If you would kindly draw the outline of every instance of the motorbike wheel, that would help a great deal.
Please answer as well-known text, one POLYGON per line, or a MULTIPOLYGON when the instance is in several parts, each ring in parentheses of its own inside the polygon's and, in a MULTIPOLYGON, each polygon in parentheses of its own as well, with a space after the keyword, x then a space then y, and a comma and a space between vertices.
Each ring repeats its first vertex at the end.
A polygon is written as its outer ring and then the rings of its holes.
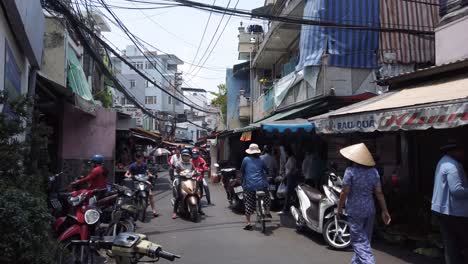
POLYGON ((195 206, 191 206, 189 211, 190 215, 190 220, 195 223, 197 223, 199 218, 198 209, 196 205, 195 206))
POLYGON ((146 218, 146 213, 148 205, 148 200, 144 198, 139 198, 138 203, 138 219, 142 222, 144 222, 146 218))
POLYGON ((136 228, 134 223, 130 220, 123 220, 121 221, 117 222, 119 223, 112 224, 107 228, 106 233, 107 236, 115 236, 123 232, 135 232, 136 228))
POLYGON ((84 264, 92 264, 96 263, 96 253, 88 247, 84 246, 72 246, 71 243, 72 240, 80 240, 80 236, 74 236, 76 237, 71 237, 67 239, 67 240, 63 242, 61 247, 59 247, 58 258, 58 263, 61 264, 77 263, 84 264), (81 250, 83 250, 83 255, 81 255, 81 250))
POLYGON ((346 220, 342 219, 337 220, 338 224, 338 229, 336 226, 334 217, 330 218, 324 226, 322 233, 325 240, 328 245, 336 249, 344 249, 350 246, 351 241, 350 232, 350 228, 349 224, 346 220))

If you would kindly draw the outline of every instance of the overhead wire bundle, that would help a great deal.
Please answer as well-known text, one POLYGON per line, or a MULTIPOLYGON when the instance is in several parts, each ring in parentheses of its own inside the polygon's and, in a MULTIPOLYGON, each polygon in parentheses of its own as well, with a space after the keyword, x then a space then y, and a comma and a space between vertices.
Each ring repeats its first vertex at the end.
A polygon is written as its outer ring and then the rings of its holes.
MULTIPOLYGON (((51 10, 64 16, 72 27, 85 48, 104 74, 108 76, 110 80, 114 83, 116 89, 123 93, 126 97, 146 114, 155 119, 161 121, 169 121, 171 120, 162 119, 156 116, 152 112, 147 109, 131 94, 125 88, 109 70, 103 62, 99 54, 95 51, 90 43, 90 38, 95 39, 107 51, 109 51, 121 60, 136 72, 148 81, 163 91, 169 93, 140 71, 124 58, 108 44, 98 36, 96 35, 94 31, 85 25, 82 20, 82 16, 77 16, 77 12, 70 11, 70 8, 66 5, 57 1, 50 0, 46 1, 45 8, 50 11, 51 10)), ((203 111, 203 109, 198 109, 192 105, 184 102, 183 103, 198 110, 203 111)), ((175 99, 182 100, 177 98, 175 99)))

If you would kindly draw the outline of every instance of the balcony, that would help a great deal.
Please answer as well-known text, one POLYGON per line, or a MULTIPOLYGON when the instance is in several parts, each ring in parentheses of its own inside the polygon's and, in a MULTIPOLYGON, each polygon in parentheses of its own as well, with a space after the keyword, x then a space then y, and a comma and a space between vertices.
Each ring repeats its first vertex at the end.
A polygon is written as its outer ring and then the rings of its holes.
POLYGON ((246 120, 250 119, 250 98, 244 96, 244 90, 241 90, 239 96, 239 119, 242 120, 246 120))
POLYGON ((238 50, 239 54, 238 56, 238 60, 251 60, 255 56, 254 52, 256 51, 256 47, 263 41, 263 28, 259 25, 250 25, 247 29, 241 25, 238 29, 239 31, 238 40, 239 38, 238 50))
MULTIPOLYGON (((260 44, 258 48, 254 59, 252 65, 257 68, 269 68, 274 64, 275 64, 280 57, 288 53, 293 45, 299 42, 299 38, 301 27, 300 25, 292 24, 288 24, 276 21, 271 23, 270 29, 265 35, 264 39, 260 44)), ((292 0, 285 4, 281 12, 281 16, 289 16, 302 17, 304 6, 304 0, 292 0)))

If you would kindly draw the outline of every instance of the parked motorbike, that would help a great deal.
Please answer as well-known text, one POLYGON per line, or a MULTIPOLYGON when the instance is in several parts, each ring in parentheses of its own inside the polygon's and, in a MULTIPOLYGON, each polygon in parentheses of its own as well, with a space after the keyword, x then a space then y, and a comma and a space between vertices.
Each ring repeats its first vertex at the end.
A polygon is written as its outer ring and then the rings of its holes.
POLYGON ((299 207, 291 206, 290 210, 296 222, 297 229, 300 230, 306 227, 314 231, 322 234, 327 244, 336 249, 342 249, 347 248, 350 244, 350 226, 345 216, 338 218, 336 212, 342 187, 342 179, 332 172, 328 172, 328 184, 323 186, 325 196, 320 191, 305 184, 301 184, 296 187, 296 191, 299 202, 299 207))
POLYGON ((177 179, 173 183, 173 190, 174 198, 171 200, 173 205, 177 196, 178 195, 182 196, 178 207, 178 213, 182 215, 188 215, 193 222, 197 222, 199 218, 199 208, 202 196, 200 188, 203 188, 200 185, 201 180, 200 177, 196 171, 184 170, 177 174, 176 175, 177 179), (180 189, 181 193, 178 194, 177 185, 177 180, 180 181, 180 189))
POLYGON ((110 214, 110 221, 108 226, 105 232, 106 235, 111 236, 115 236, 123 232, 134 232, 135 230, 134 215, 138 212, 137 208, 134 204, 133 197, 133 191, 127 187, 114 184, 110 184, 112 189, 117 192, 117 198, 110 214))
MULTIPOLYGON (((104 189, 89 190, 83 189, 84 190, 74 191, 67 194, 68 196, 67 201, 73 209, 73 213, 70 213, 65 216, 57 218, 54 222, 53 225, 54 230, 59 234, 58 239, 62 244, 64 249, 71 250, 71 240, 78 239, 89 239, 91 235, 96 235, 99 226, 101 213, 100 209, 96 205, 98 196, 108 191, 104 189)), ((76 259, 81 260, 81 263, 90 257, 88 252, 83 248, 79 249, 72 249, 72 256, 76 259)))
POLYGON ((101 249, 105 249, 109 251, 114 259, 116 264, 137 264, 141 258, 148 257, 157 260, 149 262, 156 262, 160 257, 170 261, 180 258, 180 256, 162 250, 161 246, 152 242, 147 239, 146 235, 129 232, 125 232, 113 237, 93 237, 87 240, 74 240, 70 243, 75 247, 87 247, 94 251, 97 251, 101 249))
POLYGON ((68 209, 68 202, 67 204, 68 193, 64 192, 60 192, 59 187, 59 177, 64 173, 62 172, 54 175, 49 176, 48 179, 47 191, 48 193, 48 206, 50 210, 51 215, 57 218, 60 217, 65 216, 68 209))
POLYGON ((151 184, 149 175, 145 174, 141 174, 137 175, 133 175, 135 191, 136 205, 138 209, 137 218, 138 219, 143 222, 146 218, 146 213, 149 201, 150 195, 150 191, 152 188, 152 182, 151 184))
POLYGON ((240 182, 237 178, 236 173, 236 167, 222 167, 217 162, 214 167, 218 168, 220 174, 222 178, 222 182, 227 195, 227 198, 231 208, 235 210, 241 211, 244 209, 243 194, 243 190, 240 182))

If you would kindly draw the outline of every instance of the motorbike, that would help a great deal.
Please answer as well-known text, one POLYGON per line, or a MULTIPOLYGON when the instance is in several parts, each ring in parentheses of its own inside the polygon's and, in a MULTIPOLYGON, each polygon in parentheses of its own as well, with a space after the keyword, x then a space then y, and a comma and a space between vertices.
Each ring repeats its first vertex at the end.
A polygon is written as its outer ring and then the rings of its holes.
POLYGON ((115 236, 122 232, 134 232, 136 228, 134 221, 134 215, 138 212, 137 208, 134 204, 133 197, 133 192, 129 187, 122 186, 115 184, 110 184, 112 189, 117 192, 117 198, 113 206, 112 211, 110 214, 110 219, 109 224, 105 232, 106 235, 111 236, 115 236))
POLYGON ((220 174, 222 178, 222 182, 225 189, 228 201, 231 208, 235 210, 241 211, 244 209, 243 194, 243 190, 240 182, 237 178, 236 173, 236 167, 222 167, 217 162, 214 166, 218 169, 220 174))
POLYGON ((140 175, 135 175, 133 176, 134 182, 134 186, 136 202, 137 208, 138 208, 137 219, 143 222, 145 221, 146 217, 146 213, 150 197, 150 191, 152 188, 152 182, 151 184, 149 175, 145 174, 138 174, 140 175))
POLYGON ((299 231, 306 227, 314 231, 322 234, 327 244, 336 249, 346 249, 350 244, 350 226, 346 219, 346 214, 341 217, 337 217, 337 207, 342 187, 342 180, 333 172, 328 172, 328 183, 322 186, 325 194, 305 184, 299 184, 296 188, 296 192, 299 202, 299 207, 291 206, 290 210, 296 222, 296 227, 299 231))
POLYGON ((161 246, 152 242, 147 239, 146 235, 129 232, 124 232, 116 236, 100 237, 93 237, 87 240, 72 240, 71 245, 78 247, 87 247, 94 251, 97 251, 103 249, 110 251, 110 255, 114 258, 116 264, 137 264, 141 258, 148 257, 157 260, 153 261, 145 261, 145 263, 158 261, 160 257, 170 261, 180 258, 180 256, 162 250, 161 246))
POLYGON ((184 170, 177 174, 176 177, 179 179, 175 179, 173 183, 173 190, 174 198, 172 199, 172 203, 174 206, 176 195, 180 195, 181 199, 178 206, 178 213, 188 215, 193 222, 198 222, 199 216, 199 208, 202 196, 200 188, 204 188, 200 184, 201 181, 200 176, 196 171, 184 170), (177 185, 177 181, 180 181, 180 189, 181 193, 178 194, 177 185))
MULTIPOLYGON (((73 258, 82 262, 90 257, 89 253, 83 248, 79 249, 71 248, 71 240, 78 239, 89 239, 90 236, 97 234, 98 229, 100 222, 101 212, 97 205, 97 197, 108 191, 104 189, 88 190, 84 189, 65 194, 68 196, 67 200, 72 209, 73 213, 69 213, 65 216, 59 217, 53 222, 53 229, 59 234, 58 241, 62 243, 64 249, 71 250, 73 258)), ((61 263, 64 259, 60 259, 61 263)))
POLYGON ((59 189, 59 177, 64 173, 62 172, 54 175, 49 176, 47 185, 48 201, 48 207, 50 210, 51 215, 57 218, 60 217, 65 216, 68 209, 68 204, 67 200, 68 196, 69 196, 67 192, 61 192, 59 189))

